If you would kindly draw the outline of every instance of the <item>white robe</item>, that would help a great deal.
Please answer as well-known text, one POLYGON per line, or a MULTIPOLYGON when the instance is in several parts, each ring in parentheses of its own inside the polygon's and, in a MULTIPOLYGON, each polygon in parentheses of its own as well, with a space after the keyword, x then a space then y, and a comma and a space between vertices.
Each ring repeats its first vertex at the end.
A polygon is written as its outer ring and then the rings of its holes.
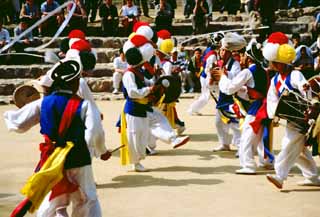
MULTIPOLYGON (((316 164, 313 158, 311 153, 305 146, 306 136, 295 129, 293 125, 289 121, 285 129, 285 134, 282 140, 281 149, 280 153, 276 156, 275 161, 275 169, 276 175, 279 179, 284 180, 286 179, 288 175, 290 170, 293 166, 296 163, 299 168, 302 172, 303 176, 307 178, 312 178, 317 177, 317 173, 318 175, 316 164)), ((268 116, 272 119, 275 115, 275 113, 279 100, 278 94, 274 84, 274 77, 271 82, 267 96, 267 106, 268 116)), ((291 72, 291 80, 290 82, 293 88, 298 89, 302 96, 310 95, 303 90, 303 85, 307 83, 301 72, 295 70, 291 72)))
MULTIPOLYGON (((239 128, 239 124, 237 123, 232 123, 226 124, 221 120, 221 116, 219 110, 217 110, 216 117, 216 126, 219 142, 223 145, 228 145, 232 142, 235 146, 239 147, 240 142, 241 132, 239 128), (230 127, 233 132, 233 138, 229 133, 229 131, 230 127)), ((233 79, 241 70, 240 64, 238 61, 234 61, 232 66, 227 76, 229 79, 233 79)), ((228 65, 231 59, 229 59, 226 65, 228 65)))
MULTIPOLYGON (((240 165, 245 168, 249 168, 256 169, 256 164, 254 158, 255 149, 259 148, 258 149, 260 164, 264 165, 264 156, 262 138, 263 131, 261 127, 256 135, 255 133, 250 125, 251 122, 255 120, 255 116, 251 115, 246 115, 242 128, 239 153, 240 165)), ((220 91, 224 93, 229 95, 234 94, 243 88, 245 85, 251 88, 253 88, 255 85, 254 79, 250 70, 248 69, 244 69, 236 75, 233 79, 229 79, 226 75, 222 75, 219 83, 219 87, 220 91)))
MULTIPOLYGON (((145 158, 146 151, 146 147, 148 144, 150 131, 149 126, 150 126, 148 117, 150 112, 147 112, 147 117, 139 117, 128 114, 125 114, 127 123, 127 134, 129 150, 130 158, 130 163, 133 164, 139 163, 139 161, 145 158)), ((125 88, 126 88, 128 95, 131 99, 141 99, 147 96, 150 92, 150 87, 145 87, 138 89, 135 79, 134 72, 128 71, 124 73, 122 80, 125 88)))
POLYGON ((188 110, 188 113, 199 113, 202 108, 209 102, 210 98, 210 90, 209 86, 210 76, 210 69, 211 69, 213 64, 217 61, 217 59, 216 55, 212 54, 207 58, 206 63, 205 74, 206 72, 207 77, 205 78, 201 76, 200 75, 201 90, 201 94, 199 98, 191 104, 188 110))
MULTIPOLYGON (((46 217, 63 216, 67 217, 66 208, 72 201, 73 205, 73 216, 84 216, 89 217, 94 216, 98 217, 102 216, 99 202, 97 196, 95 183, 93 177, 93 173, 91 165, 89 165, 82 167, 69 169, 65 171, 69 179, 72 175, 72 180, 75 180, 79 186, 79 190, 71 194, 64 194, 57 197, 50 201, 49 200, 50 192, 41 205, 37 214, 38 217, 46 217), (85 197, 85 202, 82 201, 85 197), (62 208, 59 212, 58 210, 62 208)), ((85 126, 85 140, 92 157, 93 156, 99 157, 108 150, 105 145, 105 136, 101 121, 100 113, 95 104, 88 100, 84 100, 82 104, 80 116, 85 126)), ((39 123, 40 117, 42 98, 26 105, 17 111, 9 111, 4 114, 7 125, 10 130, 21 133, 26 131, 35 125, 39 123)), ((81 89, 85 91, 87 89, 81 89)))
MULTIPOLYGON (((91 155, 92 156, 98 157, 106 151, 105 147, 104 132, 103 133, 103 138, 99 136, 98 137, 95 135, 100 135, 102 129, 100 113, 97 106, 94 101, 92 94, 85 80, 82 77, 80 80, 79 89, 77 94, 82 98, 85 99, 83 106, 84 109, 81 115, 84 119, 85 115, 89 115, 87 121, 87 129, 85 133, 87 145, 91 155), (92 124, 96 122, 100 122, 99 126, 92 124), (97 132, 92 128, 97 126, 97 132), (84 110, 87 110, 87 113, 84 113, 84 110), (99 119, 97 116, 99 113, 99 119)), ((17 110, 12 110, 4 112, 4 118, 7 128, 11 131, 19 133, 23 133, 27 131, 32 127, 38 124, 40 120, 40 114, 41 110, 42 98, 28 104, 17 110)))

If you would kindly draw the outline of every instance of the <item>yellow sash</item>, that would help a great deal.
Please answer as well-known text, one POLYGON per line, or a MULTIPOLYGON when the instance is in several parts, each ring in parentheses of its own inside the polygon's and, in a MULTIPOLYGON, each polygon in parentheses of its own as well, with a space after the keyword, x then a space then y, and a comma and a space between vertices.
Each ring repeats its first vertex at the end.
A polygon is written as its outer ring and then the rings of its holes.
POLYGON ((127 126, 126 119, 125 115, 124 110, 125 103, 124 103, 121 114, 121 120, 120 118, 121 123, 120 140, 121 144, 125 146, 124 147, 120 149, 120 159, 121 165, 128 165, 130 162, 130 156, 128 148, 127 130, 127 126))
POLYGON ((67 155, 71 149, 75 145, 71 142, 67 142, 65 147, 59 147, 55 148, 54 152, 50 155, 46 161, 38 172, 33 174, 27 181, 27 182, 21 190, 21 193, 27 197, 32 203, 32 207, 28 210, 31 213, 38 209, 44 198, 58 182, 62 180, 63 176, 64 163, 67 155))
POLYGON ((163 95, 159 102, 157 106, 167 118, 172 128, 176 129, 175 122, 175 111, 174 113, 176 102, 166 103, 164 103, 162 102, 165 96, 166 95, 163 95))

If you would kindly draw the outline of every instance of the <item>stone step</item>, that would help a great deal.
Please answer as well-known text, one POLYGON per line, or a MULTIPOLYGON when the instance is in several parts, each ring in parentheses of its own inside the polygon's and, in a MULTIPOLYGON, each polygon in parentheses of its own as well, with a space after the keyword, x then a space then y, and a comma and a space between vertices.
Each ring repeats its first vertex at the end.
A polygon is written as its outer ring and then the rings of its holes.
MULTIPOLYGON (((115 48, 94 48, 95 51, 97 55, 97 63, 108 63, 113 62, 114 57, 119 54, 119 49, 115 48)), ((60 50, 59 48, 48 48, 44 50, 42 50, 39 52, 42 56, 47 51, 51 51, 57 54, 60 50)))
MULTIPOLYGON (((53 65, 47 64, 43 64, 41 65, 27 65, 29 66, 21 65, 2 65, 0 69, 0 79, 19 79, 32 78, 34 79, 39 77, 47 72, 52 66, 53 65)), ((113 67, 112 63, 106 63, 102 64, 97 64, 94 71, 89 75, 92 77, 108 77, 112 76, 113 72, 113 67)))
MULTIPOLYGON (((112 87, 112 77, 89 77, 87 78, 86 78, 88 85, 92 91, 93 92, 111 92, 113 88, 112 87)), ((0 96, 8 96, 13 94, 16 88, 33 80, 35 79, 0 79, 0 96)))

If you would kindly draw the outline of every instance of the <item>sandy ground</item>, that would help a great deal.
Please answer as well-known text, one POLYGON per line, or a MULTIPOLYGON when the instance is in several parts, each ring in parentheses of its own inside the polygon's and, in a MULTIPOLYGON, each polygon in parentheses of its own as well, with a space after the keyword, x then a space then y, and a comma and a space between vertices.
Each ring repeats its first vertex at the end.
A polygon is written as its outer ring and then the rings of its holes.
MULTIPOLYGON (((158 141, 159 155, 148 157, 142 163, 152 171, 145 173, 128 172, 128 168, 120 167, 118 153, 107 162, 94 160, 93 165, 103 216, 116 217, 210 217, 214 216, 221 217, 269 217, 277 216, 286 217, 293 216, 318 217, 320 209, 319 204, 319 194, 320 188, 297 186, 296 182, 303 179, 298 169, 294 167, 281 192, 267 182, 265 177, 266 171, 259 170, 258 175, 253 176, 235 175, 234 171, 239 168, 239 160, 234 157, 235 152, 214 153, 210 150, 218 144, 214 121, 214 103, 205 107, 202 116, 188 116, 186 112, 188 106, 194 99, 182 99, 177 107, 181 117, 186 123, 187 129, 185 133, 191 136, 191 142, 177 150, 172 150, 170 146, 158 141)), ((41 140, 38 125, 23 135, 8 132, 1 117, 0 124, 1 151, 0 178, 0 216, 8 216, 13 207, 21 200, 19 190, 33 170, 39 158, 38 144, 41 140)), ((104 114, 103 124, 107 135, 106 141, 109 149, 119 146, 119 136, 114 126, 118 116, 123 101, 106 101, 97 103, 104 114)), ((280 149, 279 142, 283 134, 283 127, 275 129, 274 137, 276 150, 280 149)), ((16 109, 12 106, 0 106, 0 114, 9 109, 16 109)), ((320 164, 318 157, 316 164, 320 164)))

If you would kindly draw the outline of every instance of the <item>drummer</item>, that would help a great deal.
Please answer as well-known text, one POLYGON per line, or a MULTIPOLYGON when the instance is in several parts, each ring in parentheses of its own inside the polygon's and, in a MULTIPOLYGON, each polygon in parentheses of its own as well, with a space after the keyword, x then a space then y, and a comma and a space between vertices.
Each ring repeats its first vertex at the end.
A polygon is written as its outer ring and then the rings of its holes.
POLYGON ((149 170, 140 163, 145 158, 146 148, 149 142, 149 137, 152 135, 160 138, 164 141, 171 144, 174 149, 187 143, 190 137, 177 137, 173 131, 163 128, 163 124, 159 122, 163 119, 157 115, 160 115, 151 105, 151 99, 154 98, 154 92, 155 92, 162 88, 161 84, 149 87, 147 86, 142 67, 145 63, 151 59, 153 52, 153 47, 144 39, 143 35, 135 35, 124 44, 124 52, 129 66, 123 76, 122 80, 124 88, 124 95, 126 99, 123 111, 121 115, 121 142, 126 146, 121 151, 121 164, 126 165, 131 164, 135 172, 146 172, 149 170), (154 135, 154 131, 157 131, 157 135, 154 135))
POLYGON ((262 141, 263 127, 261 123, 263 118, 268 118, 264 117, 260 118, 256 117, 257 113, 263 113, 266 109, 266 101, 265 103, 268 85, 268 79, 267 74, 261 65, 263 57, 262 58, 261 44, 259 44, 255 41, 251 41, 245 51, 246 59, 245 63, 247 68, 243 70, 232 79, 223 74, 219 83, 219 88, 222 93, 229 95, 234 94, 246 85, 249 97, 251 100, 251 104, 242 126, 242 130, 240 142, 240 149, 239 154, 241 169, 235 171, 239 174, 256 174, 256 164, 254 158, 254 150, 258 147, 260 166, 271 166, 273 165, 264 160, 264 155, 262 141))
MULTIPOLYGON (((270 35, 266 45, 263 49, 263 56, 271 63, 271 67, 279 72, 273 77, 267 94, 267 111, 269 118, 274 118, 276 109, 281 95, 285 90, 299 95, 306 98, 309 94, 309 86, 306 80, 300 71, 294 70, 291 64, 296 57, 296 53, 293 47, 288 44, 289 41, 286 35, 280 32, 275 32, 270 35)), ((281 150, 275 159, 275 175, 268 174, 266 178, 278 188, 282 189, 284 181, 288 178, 288 173, 295 163, 302 172, 302 174, 306 179, 298 183, 300 185, 305 185, 320 186, 320 181, 318 176, 317 167, 311 153, 305 145, 306 143, 306 135, 302 134, 294 127, 294 123, 288 120, 285 130, 285 134, 282 140, 281 150)))
MULTIPOLYGON (((173 74, 173 66, 170 60, 170 56, 172 51, 174 47, 174 43, 172 39, 170 38, 171 39, 166 39, 161 41, 158 46, 157 54, 159 58, 161 63, 161 67, 163 70, 163 75, 170 76, 174 76, 178 79, 180 79, 179 77, 173 74)), ((175 105, 176 101, 171 103, 160 103, 159 106, 160 110, 162 110, 167 118, 172 127, 172 128, 177 129, 177 134, 180 135, 186 130, 184 122, 179 119, 175 105)))

